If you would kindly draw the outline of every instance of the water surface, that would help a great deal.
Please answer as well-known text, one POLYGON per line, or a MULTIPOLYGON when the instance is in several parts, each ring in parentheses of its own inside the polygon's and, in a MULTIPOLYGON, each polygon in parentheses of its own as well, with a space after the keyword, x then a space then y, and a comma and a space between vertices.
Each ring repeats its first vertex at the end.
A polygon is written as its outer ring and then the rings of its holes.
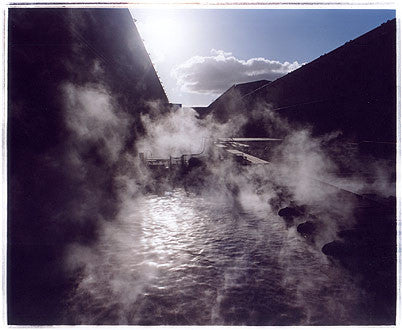
POLYGON ((96 253, 91 256, 76 291, 71 300, 72 316, 75 322, 97 324, 133 324, 156 325, 170 324, 211 325, 301 325, 358 323, 364 319, 364 295, 352 277, 337 264, 329 261, 316 246, 299 235, 293 227, 287 228, 281 218, 274 213, 264 210, 245 210, 232 203, 224 202, 218 198, 188 194, 183 190, 177 189, 161 196, 149 194, 131 202, 118 221, 105 225, 96 248, 96 253))

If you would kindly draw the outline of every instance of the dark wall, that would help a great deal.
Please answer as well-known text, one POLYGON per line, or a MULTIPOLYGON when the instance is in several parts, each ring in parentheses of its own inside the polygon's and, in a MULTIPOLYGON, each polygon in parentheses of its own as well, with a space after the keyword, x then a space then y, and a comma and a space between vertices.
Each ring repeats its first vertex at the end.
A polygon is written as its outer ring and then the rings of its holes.
MULTIPOLYGON (((295 124, 305 124, 312 125, 315 134, 321 134, 340 129, 346 137, 361 141, 366 140, 396 142, 396 23, 394 19, 352 41, 284 76, 245 97, 238 103, 240 108, 247 112, 259 103, 267 103, 279 114, 295 124)), ((221 113, 226 113, 225 107, 215 102, 208 107, 218 118, 221 113)))
POLYGON ((9 198, 8 221, 8 320, 10 324, 58 324, 62 322, 63 301, 72 284, 63 269, 63 258, 66 245, 72 242, 89 245, 96 238, 97 216, 111 219, 116 210, 116 193, 112 178, 117 165, 105 162, 101 154, 104 146, 98 141, 89 141, 80 151, 86 167, 85 176, 72 166, 67 154, 71 147, 70 136, 66 121, 62 85, 68 83, 78 86, 103 86, 113 95, 116 107, 125 114, 131 126, 129 132, 124 138, 124 150, 133 150, 135 138, 144 130, 139 120, 140 112, 147 112, 147 102, 157 100, 164 104, 168 101, 128 10, 122 9, 9 9, 8 66, 8 148, 9 198), (74 208, 82 202, 85 206, 78 220, 74 208), (102 69, 101 75, 93 67, 97 65, 102 69))
POLYGON ((200 118, 205 118, 208 114, 213 113, 216 119, 221 122, 226 122, 234 114, 243 113, 248 110, 244 108, 247 104, 243 101, 249 94, 269 84, 271 82, 267 80, 260 80, 257 81, 246 83, 235 84, 226 91, 214 101, 207 107, 194 108, 199 114, 200 118))

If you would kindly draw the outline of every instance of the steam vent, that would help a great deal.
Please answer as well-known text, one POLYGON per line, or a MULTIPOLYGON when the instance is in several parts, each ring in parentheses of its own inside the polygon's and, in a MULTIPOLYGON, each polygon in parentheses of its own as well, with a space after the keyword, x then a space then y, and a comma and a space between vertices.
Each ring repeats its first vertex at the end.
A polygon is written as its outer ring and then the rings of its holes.
POLYGON ((169 101, 129 11, 125 9, 81 9, 15 8, 8 11, 8 161, 7 314, 10 325, 304 325, 394 325, 396 319, 396 20, 390 21, 274 81, 237 82, 207 107, 184 108, 169 101), (177 145, 200 139, 200 150, 188 150, 177 145))

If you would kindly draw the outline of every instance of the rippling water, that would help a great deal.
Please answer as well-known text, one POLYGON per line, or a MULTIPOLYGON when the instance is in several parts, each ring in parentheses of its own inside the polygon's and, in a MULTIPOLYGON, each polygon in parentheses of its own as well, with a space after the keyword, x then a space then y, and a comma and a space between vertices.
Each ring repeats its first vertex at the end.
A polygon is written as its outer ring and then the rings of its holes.
POLYGON ((96 246, 80 252, 86 262, 76 290, 70 301, 70 319, 77 323, 106 324, 128 324, 257 325, 342 324, 355 323, 364 318, 364 297, 352 278, 338 266, 327 259, 315 245, 308 242, 299 235, 294 228, 287 229, 281 218, 262 209, 250 211, 220 199, 189 195, 180 188, 163 196, 151 195, 142 197, 127 204, 117 221, 105 225, 100 233, 100 239, 96 246))

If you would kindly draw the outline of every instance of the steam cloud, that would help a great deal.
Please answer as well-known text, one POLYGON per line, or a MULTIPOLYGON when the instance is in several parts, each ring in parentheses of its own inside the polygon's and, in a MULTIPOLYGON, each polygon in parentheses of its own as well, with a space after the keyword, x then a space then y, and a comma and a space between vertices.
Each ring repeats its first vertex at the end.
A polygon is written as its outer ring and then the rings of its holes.
MULTIPOLYGON (((290 307, 302 311, 299 323, 310 324, 323 317, 335 323, 348 320, 354 312, 319 298, 319 288, 308 279, 313 279, 329 290, 334 290, 331 285, 338 283, 331 299, 341 300, 352 306, 362 299, 353 281, 331 264, 321 252, 322 245, 336 239, 338 230, 351 227, 353 223, 353 201, 345 198, 331 183, 342 181, 336 174, 339 165, 333 160, 332 152, 346 153, 337 143, 338 131, 322 137, 313 137, 308 127, 296 129, 270 111, 269 105, 261 104, 249 114, 270 126, 275 126, 288 133, 281 144, 271 149, 271 164, 266 167, 240 167, 231 158, 224 158, 211 143, 219 137, 226 137, 240 131, 247 119, 241 115, 223 124, 216 123, 211 115, 201 121, 192 108, 181 108, 167 112, 157 103, 149 103, 149 113, 140 117, 146 133, 136 141, 135 149, 157 157, 179 156, 184 153, 198 153, 206 142, 203 155, 208 157, 206 168, 194 170, 187 174, 187 183, 197 182, 197 194, 215 203, 228 206, 233 214, 249 214, 261 219, 255 230, 248 229, 247 234, 253 236, 256 247, 264 248, 271 235, 279 235, 283 243, 277 247, 277 261, 283 269, 281 276, 282 284, 295 296, 290 307), (291 205, 305 205, 306 215, 295 218, 295 225, 308 221, 314 221, 318 232, 314 240, 309 243, 302 240, 292 225, 289 229, 277 213, 279 209, 291 205), (299 254, 308 255, 312 262, 306 268, 299 254), (331 319, 329 315, 337 315, 337 319, 331 319)), ((141 320, 141 304, 145 302, 143 295, 159 276, 161 260, 157 252, 144 248, 145 222, 141 209, 143 201, 148 198, 141 187, 155 180, 147 168, 140 163, 133 150, 126 150, 124 146, 132 121, 127 114, 118 110, 113 97, 105 86, 64 84, 63 88, 65 99, 65 122, 71 133, 69 158, 72 169, 85 181, 91 178, 98 165, 87 157, 95 145, 97 155, 104 160, 103 170, 110 169, 114 194, 110 195, 102 183, 88 186, 85 202, 75 204, 77 219, 83 219, 91 211, 96 219, 97 239, 89 245, 75 242, 66 250, 65 267, 77 280, 77 285, 69 303, 71 308, 65 318, 70 322, 82 324, 138 324, 141 320), (103 201, 113 197, 116 211, 106 215, 96 209, 103 201)), ((245 257, 240 256, 232 259, 232 268, 241 270, 235 274, 229 269, 224 272, 223 281, 211 308, 210 324, 226 324, 230 318, 226 313, 227 295, 236 288, 248 266, 245 257)), ((384 172, 375 184, 386 194, 389 179, 384 172)), ((359 176, 349 180, 349 185, 361 190, 365 185, 359 176)))
POLYGON ((278 61, 271 60, 263 58, 253 58, 246 60, 238 59, 231 53, 220 50, 212 50, 210 56, 194 56, 182 64, 172 70, 172 74, 177 80, 178 85, 182 88, 183 91, 209 94, 220 94, 237 82, 247 82, 266 79, 272 81, 302 66, 296 61, 292 63, 286 62, 282 63, 278 61))
POLYGON ((138 150, 143 152, 149 157, 158 157, 167 158, 171 156, 177 157, 183 154, 188 154, 201 153, 214 139, 231 135, 237 130, 246 122, 246 118, 240 115, 224 123, 216 123, 210 115, 206 120, 198 120, 197 113, 194 109, 184 107, 165 113, 161 111, 157 102, 152 102, 147 105, 151 108, 150 114, 142 114, 141 120, 146 130, 145 135, 138 140, 136 144, 138 150), (158 113, 157 117, 151 114, 158 113))
POLYGON ((85 152, 81 149, 90 145, 95 144, 99 147, 100 157, 109 163, 113 163, 117 161, 125 140, 130 123, 128 116, 123 112, 117 112, 113 104, 113 98, 104 86, 96 85, 90 85, 82 87, 67 84, 63 86, 66 102, 66 116, 65 120, 68 128, 73 132, 72 139, 75 147, 74 151, 85 152))
MULTIPOLYGON (((367 189, 385 198, 394 193, 392 163, 356 158, 353 149, 346 148, 338 132, 319 137, 312 136, 309 127, 294 127, 271 111, 268 104, 260 104, 243 115, 233 100, 227 121, 218 124, 211 115, 201 121, 190 108, 167 111, 157 102, 143 106, 144 96, 138 91, 129 97, 132 85, 124 90, 116 77, 123 77, 125 73, 115 75, 103 55, 93 62, 93 49, 82 41, 74 43, 65 60, 55 56, 56 61, 36 61, 29 87, 18 92, 23 99, 17 101, 13 112, 14 151, 13 166, 15 173, 12 198, 13 220, 10 224, 15 241, 12 274, 18 275, 11 299, 18 308, 14 321, 21 317, 23 322, 56 322, 66 324, 246 324, 254 322, 264 324, 344 324, 353 319, 365 294, 338 264, 331 262, 321 251, 322 245, 337 238, 339 229, 347 229, 353 226, 353 199, 347 198, 334 185, 362 194, 367 189), (241 166, 213 144, 218 137, 242 136, 243 127, 251 119, 259 122, 272 137, 283 136, 283 142, 264 151, 269 155, 270 166, 241 166), (178 156, 183 153, 197 153, 204 151, 196 165, 179 174, 179 190, 165 180, 162 189, 156 189, 164 179, 158 178, 139 160, 138 152, 158 157, 178 156), (43 94, 34 95, 38 85, 34 78, 62 68, 56 80, 48 78, 39 88, 44 94, 50 89, 48 102, 42 102, 43 94), (289 226, 278 214, 278 210, 288 206, 304 209, 289 226), (297 233, 296 226, 307 221, 314 222, 317 231, 313 239, 306 239, 297 233), (367 184, 362 167, 378 175, 367 184), (336 174, 344 169, 356 174, 345 178, 336 174), (198 274, 208 272, 209 277, 198 283, 198 274), (26 175, 28 162, 32 162, 33 175, 26 175), (71 294, 61 304, 59 292, 71 294), (59 305, 64 309, 64 321, 59 318, 59 305), (46 117, 43 104, 53 106, 46 117), (64 81, 56 92, 54 81, 64 81), (287 301, 281 301, 284 292, 289 295, 287 301)), ((281 63, 264 59, 239 60, 229 53, 214 50, 210 56, 193 58, 174 70, 178 82, 187 90, 200 93, 219 93, 235 82, 262 79, 272 80, 298 67, 298 63, 281 63)), ((13 65, 21 70, 13 79, 14 83, 27 74, 25 65, 13 65)), ((93 21, 77 15, 79 31, 93 21)), ((12 63, 24 63, 27 52, 12 63)), ((102 25, 104 34, 109 33, 109 25, 102 25)), ((44 15, 37 18, 36 24, 42 24, 44 15)), ((46 24, 41 33, 49 31, 46 24)))

